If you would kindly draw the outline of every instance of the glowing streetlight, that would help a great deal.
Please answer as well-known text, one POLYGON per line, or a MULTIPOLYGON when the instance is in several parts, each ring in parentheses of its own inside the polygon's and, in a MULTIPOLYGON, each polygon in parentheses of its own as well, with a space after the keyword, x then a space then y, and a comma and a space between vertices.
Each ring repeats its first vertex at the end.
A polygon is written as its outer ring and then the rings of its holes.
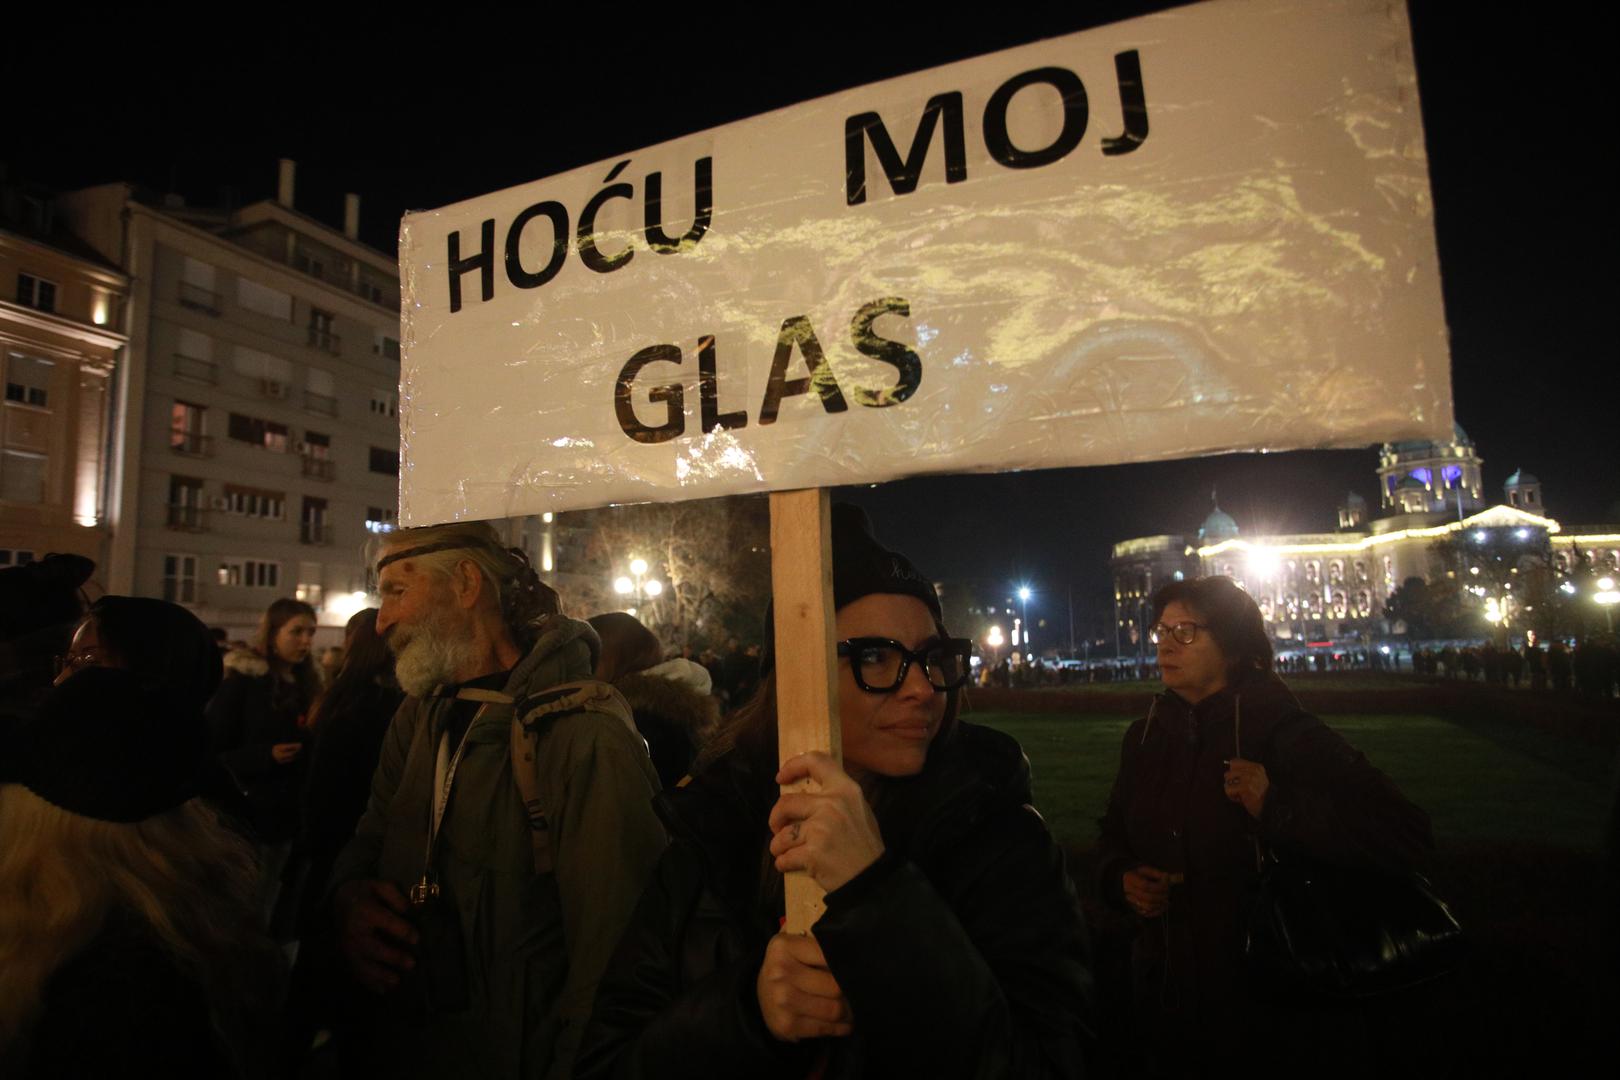
POLYGON ((1614 628, 1614 606, 1620 602, 1620 592, 1615 589, 1615 583, 1612 578, 1606 577, 1596 582, 1601 590, 1593 595, 1593 600, 1603 608, 1607 619, 1608 629, 1612 635, 1614 628))
POLYGON ((655 579, 646 579, 649 566, 646 560, 638 556, 634 556, 629 561, 630 576, 620 575, 613 580, 613 589, 618 595, 632 598, 636 606, 627 609, 632 616, 636 615, 639 607, 643 606, 644 602, 657 598, 663 592, 663 584, 655 579))
POLYGON ((986 645, 993 649, 999 649, 1005 642, 1004 634, 1002 628, 998 625, 992 625, 987 632, 985 639, 986 645))

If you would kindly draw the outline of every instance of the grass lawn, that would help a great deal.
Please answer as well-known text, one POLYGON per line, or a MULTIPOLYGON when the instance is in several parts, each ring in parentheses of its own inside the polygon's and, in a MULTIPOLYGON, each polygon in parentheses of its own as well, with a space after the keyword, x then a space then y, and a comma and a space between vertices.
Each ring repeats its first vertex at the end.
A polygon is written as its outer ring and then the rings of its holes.
MULTIPOLYGON (((1416 685, 1424 685, 1427 681, 1406 673, 1357 671, 1353 672, 1303 673, 1283 673, 1282 678, 1292 689, 1351 690, 1355 691, 1408 689, 1416 685)), ((1108 682, 1074 683, 1068 685, 1033 687, 1029 689, 1045 691, 1082 691, 1089 694, 1156 694, 1164 689, 1163 683, 1156 679, 1108 682)))
MULTIPOLYGON (((1556 767, 1557 753, 1533 757, 1439 718, 1417 715, 1333 715, 1324 718, 1430 814, 1438 843, 1489 841, 1525 842, 1591 850, 1599 844, 1610 794, 1604 786, 1556 767)), ((1121 739, 1133 717, 1097 715, 974 713, 971 720, 1007 731, 1021 742, 1032 763, 1036 804, 1061 842, 1084 850, 1097 841, 1096 820, 1101 814, 1116 771, 1121 739)), ((1527 729, 1524 737, 1558 741, 1552 736, 1527 729)))

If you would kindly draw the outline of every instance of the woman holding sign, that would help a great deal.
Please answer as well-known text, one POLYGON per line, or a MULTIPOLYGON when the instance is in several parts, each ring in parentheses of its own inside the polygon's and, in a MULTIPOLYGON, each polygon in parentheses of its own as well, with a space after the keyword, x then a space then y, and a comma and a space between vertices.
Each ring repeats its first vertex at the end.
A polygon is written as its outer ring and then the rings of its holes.
POLYGON ((577 1077, 785 1077, 930 1076, 1065 1077, 1082 1073, 1081 1045, 1088 1035, 1090 973, 1085 929, 1060 851, 1029 802, 1028 763, 1012 738, 956 719, 969 668, 969 642, 946 636, 933 586, 903 557, 873 540, 858 509, 834 507, 833 549, 842 763, 824 754, 804 754, 777 768, 774 675, 705 752, 691 781, 661 797, 661 811, 674 837, 603 982, 577 1065, 577 1077), (782 872, 805 870, 826 890, 826 911, 809 937, 778 933, 783 905, 782 872), (780 795, 778 787, 809 776, 819 783, 818 793, 780 795))

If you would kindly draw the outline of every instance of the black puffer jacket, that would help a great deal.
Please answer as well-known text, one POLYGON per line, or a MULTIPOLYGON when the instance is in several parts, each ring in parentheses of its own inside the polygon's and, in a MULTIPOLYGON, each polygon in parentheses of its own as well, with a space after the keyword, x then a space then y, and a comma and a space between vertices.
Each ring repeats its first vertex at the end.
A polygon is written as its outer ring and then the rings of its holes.
POLYGON ((603 982, 577 1065, 577 1078, 804 1077, 825 1048, 827 1077, 1071 1077, 1083 1075, 1082 1043, 1089 1039, 1090 994, 1089 943, 1061 852, 1029 803, 1028 766, 1016 741, 998 732, 962 723, 933 749, 922 776, 888 784, 876 810, 888 851, 877 863, 826 898, 826 911, 814 932, 855 1016, 855 1036, 825 1044, 780 1044, 764 1028, 754 982, 781 913, 780 879, 766 870, 767 816, 777 794, 773 776, 749 768, 738 751, 720 760, 684 788, 661 796, 661 808, 674 837, 603 982))

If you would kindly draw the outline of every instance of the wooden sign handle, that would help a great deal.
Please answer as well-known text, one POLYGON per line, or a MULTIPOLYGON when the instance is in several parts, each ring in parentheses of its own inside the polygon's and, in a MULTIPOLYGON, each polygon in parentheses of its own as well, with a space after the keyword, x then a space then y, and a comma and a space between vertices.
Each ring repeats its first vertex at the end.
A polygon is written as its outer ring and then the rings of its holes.
MULTIPOLYGON (((770 502, 776 691, 780 762, 815 749, 842 758, 837 703, 829 491, 820 488, 771 493, 770 502)), ((784 929, 790 933, 806 934, 825 909, 822 890, 806 872, 785 874, 786 918, 784 929)), ((783 792, 817 790, 814 781, 808 779, 783 788, 783 792)))

